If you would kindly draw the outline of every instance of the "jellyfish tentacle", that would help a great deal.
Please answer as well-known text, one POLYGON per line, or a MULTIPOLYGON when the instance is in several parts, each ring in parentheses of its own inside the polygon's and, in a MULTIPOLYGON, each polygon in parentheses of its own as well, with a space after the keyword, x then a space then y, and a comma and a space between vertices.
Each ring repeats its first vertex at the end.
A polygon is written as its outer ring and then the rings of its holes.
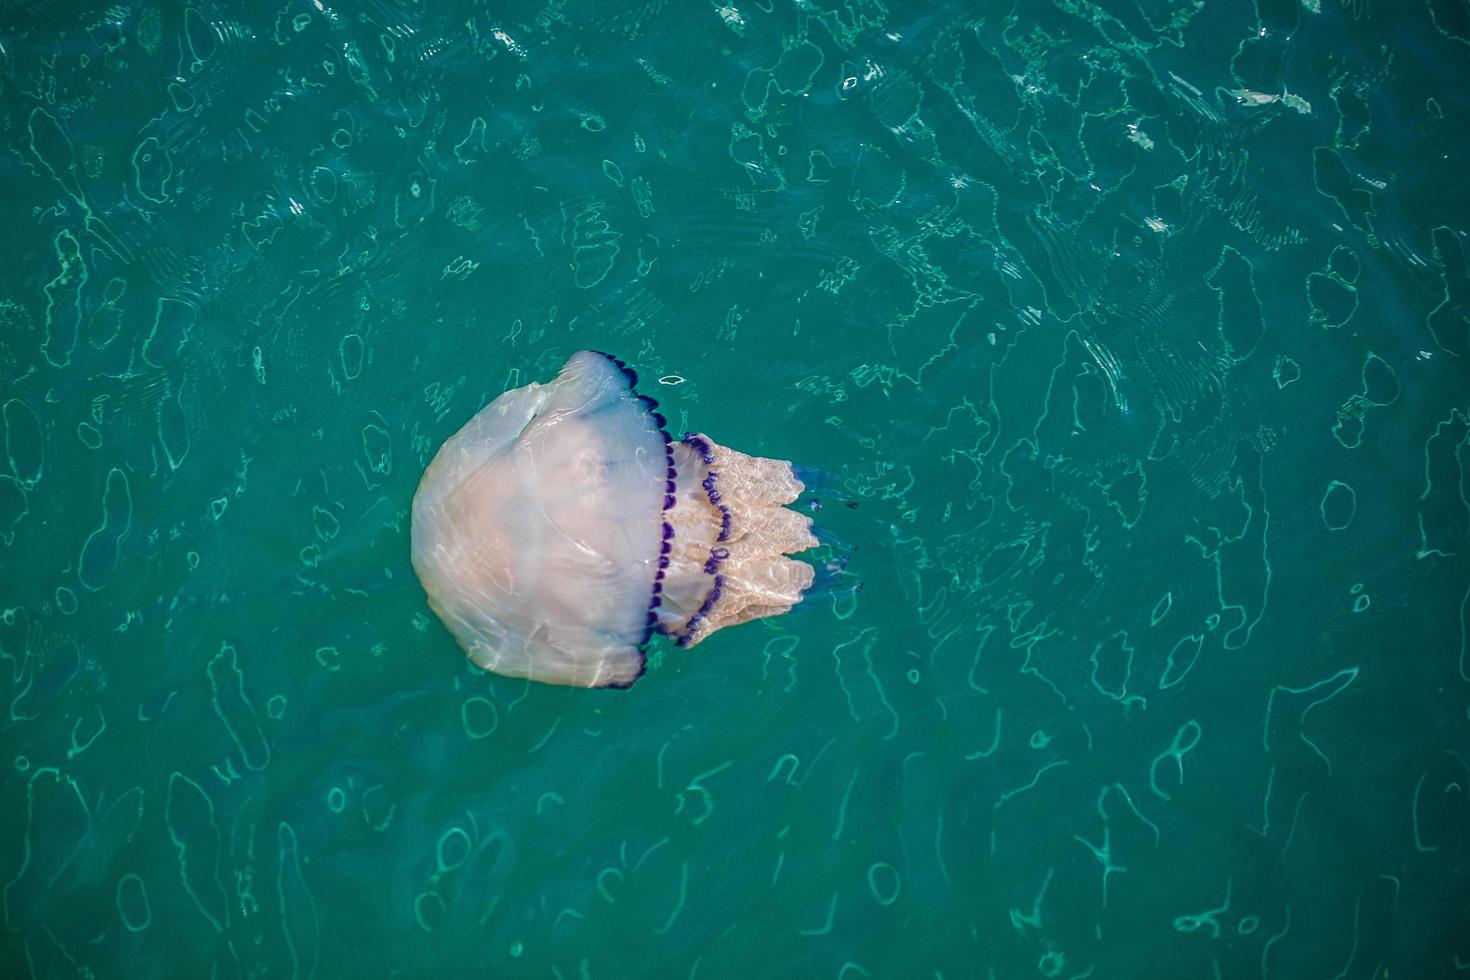
POLYGON ((829 528, 819 525, 813 525, 812 532, 817 539, 819 543, 836 551, 849 552, 855 550, 855 546, 851 545, 844 539, 829 528))
POLYGON ((817 568, 813 581, 803 593, 799 608, 804 610, 854 595, 861 591, 863 583, 857 576, 847 570, 847 560, 845 556, 828 560, 817 568))
POLYGON ((679 444, 675 460, 685 492, 681 497, 675 523, 692 525, 682 557, 688 565, 698 564, 698 575, 687 572, 678 578, 686 591, 691 592, 663 621, 663 627, 680 647, 692 647, 722 627, 787 611, 798 602, 815 573, 811 566, 786 556, 817 545, 810 518, 785 506, 798 498, 803 488, 788 462, 750 456, 720 445, 701 433, 688 433, 679 444))
POLYGON ((796 479, 802 483, 806 493, 814 495, 828 497, 846 502, 852 498, 841 488, 839 476, 819 468, 793 463, 791 467, 796 479))

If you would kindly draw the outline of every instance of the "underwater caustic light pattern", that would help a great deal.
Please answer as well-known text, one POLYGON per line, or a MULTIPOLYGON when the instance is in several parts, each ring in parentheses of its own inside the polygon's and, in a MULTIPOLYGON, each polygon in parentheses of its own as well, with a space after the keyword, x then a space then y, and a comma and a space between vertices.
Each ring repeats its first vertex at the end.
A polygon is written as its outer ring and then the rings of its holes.
POLYGON ((443 445, 426 470, 413 501, 412 560, 431 605, 475 663, 498 674, 584 687, 628 687, 645 671, 645 648, 655 630, 691 647, 720 628, 789 611, 813 585, 815 568, 786 556, 817 545, 810 518, 786 507, 806 489, 790 462, 746 456, 697 433, 672 441, 652 399, 635 393, 636 374, 621 361, 600 352, 580 351, 570 358, 553 381, 510 390, 491 402, 443 445))

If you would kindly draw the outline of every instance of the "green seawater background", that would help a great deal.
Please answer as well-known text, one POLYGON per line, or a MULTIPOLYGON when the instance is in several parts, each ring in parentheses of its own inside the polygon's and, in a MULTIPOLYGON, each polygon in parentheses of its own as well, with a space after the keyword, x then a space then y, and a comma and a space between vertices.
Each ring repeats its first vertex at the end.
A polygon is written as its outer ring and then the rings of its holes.
POLYGON ((1470 10, 1464 0, 1015 0, 1011 2, 471 2, 7 3, 0 7, 0 376, 4 447, 0 479, 0 973, 12 977, 415 977, 1430 978, 1470 969, 1470 540, 1470 242, 1470 10), (429 610, 409 564, 409 504, 437 445, 503 389, 547 378, 580 347, 625 357, 678 430, 826 470, 855 509, 830 496, 817 520, 848 543, 860 594, 719 634, 691 652, 656 642, 648 675, 627 692, 533 686, 475 670, 429 610))

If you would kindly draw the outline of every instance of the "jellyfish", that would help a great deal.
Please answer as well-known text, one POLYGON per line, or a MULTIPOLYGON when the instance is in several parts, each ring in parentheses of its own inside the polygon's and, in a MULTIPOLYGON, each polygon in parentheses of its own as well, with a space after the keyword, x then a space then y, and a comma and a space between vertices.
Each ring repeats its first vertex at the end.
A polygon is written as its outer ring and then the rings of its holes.
POLYGON ((817 474, 781 460, 748 456, 697 432, 672 440, 656 401, 636 391, 636 372, 612 355, 583 350, 572 355, 552 382, 531 384, 502 393, 441 446, 423 476, 412 503, 411 558, 430 605, 474 663, 500 675, 582 687, 629 687, 645 672, 647 649, 655 632, 692 648, 723 628, 791 611, 820 581, 816 567, 790 556, 819 544, 810 516, 791 508, 817 474))

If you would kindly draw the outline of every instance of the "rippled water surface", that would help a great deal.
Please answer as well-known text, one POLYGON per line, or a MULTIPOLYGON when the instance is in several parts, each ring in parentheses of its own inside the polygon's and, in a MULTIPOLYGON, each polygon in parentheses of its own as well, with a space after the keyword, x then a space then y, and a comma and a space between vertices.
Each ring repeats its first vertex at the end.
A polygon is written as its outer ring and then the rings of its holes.
POLYGON ((1470 11, 1464 0, 1011 0, 1007 2, 329 2, 68 4, 10 0, 0 11, 0 404, 0 878, 5 976, 322 977, 1440 977, 1470 970, 1470 448, 1470 11), (676 428, 829 471, 857 506, 823 508, 865 585, 857 598, 721 633, 692 652, 656 644, 649 674, 628 692, 539 687, 474 670, 428 608, 408 562, 408 505, 437 445, 502 389, 546 378, 577 348, 607 349, 633 364, 676 428))

